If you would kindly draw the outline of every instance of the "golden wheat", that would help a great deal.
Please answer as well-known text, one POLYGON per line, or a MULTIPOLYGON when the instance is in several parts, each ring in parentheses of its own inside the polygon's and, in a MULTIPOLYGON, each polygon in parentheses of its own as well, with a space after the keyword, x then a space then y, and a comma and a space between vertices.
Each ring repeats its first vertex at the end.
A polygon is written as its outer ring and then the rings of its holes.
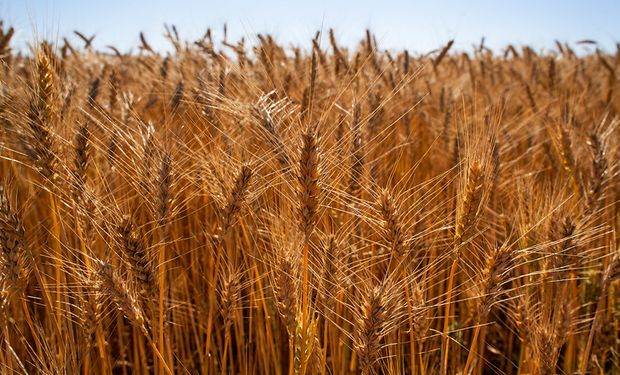
POLYGON ((12 28, 0 27, 0 373, 191 374, 572 374, 619 373, 620 365, 619 159, 618 84, 619 51, 577 55, 570 44, 557 43, 557 50, 544 53, 511 45, 498 54, 481 45, 470 51, 455 50, 454 41, 427 55, 381 50, 370 30, 356 48, 339 45, 332 29, 326 39, 318 32, 307 46, 284 47, 269 35, 258 35, 255 41, 215 41, 210 29, 199 41, 181 41, 175 26, 165 28, 174 52, 163 56, 140 34, 139 52, 126 54, 110 45, 111 54, 93 49, 93 38, 76 32, 84 47, 72 46, 69 41, 39 43, 26 55, 11 51, 12 28))

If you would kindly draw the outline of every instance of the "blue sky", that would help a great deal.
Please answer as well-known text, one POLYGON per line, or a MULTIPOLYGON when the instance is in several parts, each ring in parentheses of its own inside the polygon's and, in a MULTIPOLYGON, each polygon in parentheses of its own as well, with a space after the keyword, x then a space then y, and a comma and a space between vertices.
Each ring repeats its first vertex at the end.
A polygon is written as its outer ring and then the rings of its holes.
POLYGON ((203 34, 207 27, 212 27, 216 39, 221 37, 223 23, 228 23, 229 39, 235 40, 243 36, 252 41, 257 33, 271 33, 281 43, 306 45, 316 30, 333 27, 341 44, 351 46, 364 35, 364 30, 369 27, 376 35, 380 48, 397 49, 407 48, 411 51, 426 52, 437 48, 453 37, 457 48, 466 49, 485 36, 487 45, 500 48, 508 43, 533 45, 536 49, 552 48, 555 39, 572 43, 585 38, 597 40, 603 49, 614 50, 616 41, 620 41, 620 1, 531 0, 509 1, 474 0, 470 1, 445 0, 341 1, 333 0, 295 1, 273 0, 259 1, 153 0, 149 1, 115 0, 102 1, 70 0, 0 0, 0 19, 16 27, 15 45, 21 49, 36 36, 58 41, 63 35, 81 45, 71 31, 76 29, 86 34, 97 34, 94 44, 99 49, 110 43, 125 51, 138 44, 138 33, 143 30, 151 44, 157 49, 166 50, 170 47, 163 37, 163 23, 175 24, 183 37, 196 38, 203 34))

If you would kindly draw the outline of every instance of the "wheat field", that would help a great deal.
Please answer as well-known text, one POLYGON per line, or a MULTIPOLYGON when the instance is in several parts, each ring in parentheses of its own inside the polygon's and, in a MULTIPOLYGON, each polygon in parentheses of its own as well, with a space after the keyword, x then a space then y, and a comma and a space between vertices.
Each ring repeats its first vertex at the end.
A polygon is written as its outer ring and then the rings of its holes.
POLYGON ((132 54, 91 48, 92 39, 77 32, 83 43, 37 41, 26 54, 11 49, 13 29, 4 24, 0 38, 0 373, 5 374, 480 374, 620 374, 620 259, 618 249, 620 182, 619 169, 620 51, 578 54, 565 42, 544 53, 525 46, 492 51, 482 44, 469 51, 457 51, 451 42, 426 54, 381 49, 371 31, 353 48, 339 46, 332 30, 323 30, 304 46, 281 46, 270 35, 258 35, 250 41, 214 40, 210 31, 199 40, 180 40, 175 26, 165 29, 173 53, 155 52, 144 33, 132 54))

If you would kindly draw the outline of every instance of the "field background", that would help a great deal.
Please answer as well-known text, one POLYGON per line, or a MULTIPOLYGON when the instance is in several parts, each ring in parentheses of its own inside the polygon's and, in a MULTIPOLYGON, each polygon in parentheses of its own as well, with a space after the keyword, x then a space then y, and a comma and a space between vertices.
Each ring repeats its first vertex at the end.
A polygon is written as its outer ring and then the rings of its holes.
MULTIPOLYGON (((428 42, 423 32, 400 32, 406 23, 400 15, 386 35, 360 26, 355 41, 326 26, 316 31, 315 17, 325 4, 299 6, 297 19, 308 6, 312 31, 305 37, 299 26, 266 33, 220 27, 185 36, 182 21, 155 32, 115 30, 113 22, 92 30, 109 16, 107 7, 87 31, 62 20, 86 13, 82 5, 59 15, 58 32, 52 37, 36 17, 55 19, 56 5, 33 3, 20 9, 14 2, 0 4, 8 15, 0 30, 0 374, 87 374, 616 374, 620 371, 620 259, 618 248, 620 181, 619 168, 620 48, 613 39, 608 2, 578 14, 572 2, 552 17, 548 7, 520 8, 515 17, 544 9, 550 22, 542 29, 536 14, 520 27, 536 38, 504 40, 501 32, 459 40, 441 33, 438 42, 428 42), (31 11, 35 33, 17 27, 31 11), (588 27, 607 35, 600 42, 585 34, 588 27), (584 29, 555 28, 581 18, 584 29), (428 49, 412 48, 423 38, 428 49)), ((444 16, 446 20, 469 13, 486 20, 490 12, 471 10, 444 16)), ((387 16, 373 15, 372 25, 389 29, 387 16)), ((476 32, 472 18, 459 27, 465 35, 476 32)), ((162 12, 158 2, 141 17, 162 12)), ((353 18, 363 13, 349 5, 353 18)), ((242 18, 255 8, 238 11, 242 18)))

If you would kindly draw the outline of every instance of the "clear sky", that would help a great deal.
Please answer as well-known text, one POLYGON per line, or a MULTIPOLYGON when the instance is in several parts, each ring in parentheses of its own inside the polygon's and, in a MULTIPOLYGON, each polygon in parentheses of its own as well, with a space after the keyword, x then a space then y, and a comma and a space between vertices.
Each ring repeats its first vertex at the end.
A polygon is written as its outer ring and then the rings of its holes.
POLYGON ((319 0, 310 1, 258 0, 253 1, 161 0, 105 0, 97 1, 75 0, 0 0, 0 18, 17 28, 15 45, 22 49, 36 35, 57 41, 65 36, 81 45, 71 31, 76 29, 86 34, 97 34, 94 45, 97 49, 112 44, 124 52, 137 45, 139 32, 144 31, 150 43, 157 49, 166 50, 170 47, 163 37, 163 23, 175 24, 183 38, 197 39, 211 26, 217 39, 221 37, 223 24, 228 23, 229 40, 235 40, 242 36, 251 41, 255 40, 256 33, 272 33, 278 42, 306 45, 316 30, 333 28, 340 43, 349 46, 364 36, 365 29, 370 28, 376 35, 380 48, 397 49, 407 48, 411 51, 427 52, 445 44, 447 40, 454 38, 456 47, 465 50, 485 36, 487 46, 502 47, 508 43, 529 44, 537 49, 552 48, 555 39, 571 43, 587 38, 598 41, 602 48, 614 51, 616 41, 620 41, 620 0, 468 0, 408 0, 378 1, 362 0, 355 1, 319 0))

